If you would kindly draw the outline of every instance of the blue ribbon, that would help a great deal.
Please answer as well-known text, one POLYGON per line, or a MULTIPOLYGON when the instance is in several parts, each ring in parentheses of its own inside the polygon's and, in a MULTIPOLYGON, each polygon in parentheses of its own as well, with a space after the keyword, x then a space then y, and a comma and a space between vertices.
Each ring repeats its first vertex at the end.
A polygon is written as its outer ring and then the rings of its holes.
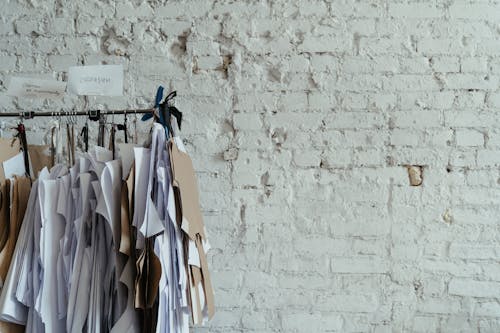
MULTIPOLYGON (((155 102, 155 106, 154 106, 156 109, 159 108, 161 102, 163 98, 163 94, 164 90, 163 86, 159 86, 156 93, 155 102)), ((145 121, 153 117, 153 114, 151 113, 147 113, 140 119, 143 121, 145 121)), ((160 121, 163 125, 164 123, 161 118, 164 116, 160 114, 160 121)))

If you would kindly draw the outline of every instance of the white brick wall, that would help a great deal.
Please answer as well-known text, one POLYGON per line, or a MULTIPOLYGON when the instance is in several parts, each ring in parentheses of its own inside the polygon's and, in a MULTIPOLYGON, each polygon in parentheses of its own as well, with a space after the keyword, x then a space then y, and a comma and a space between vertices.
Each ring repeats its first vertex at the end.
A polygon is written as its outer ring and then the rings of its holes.
MULTIPOLYGON (((83 99, 71 97, 51 102, 12 99, 4 94, 8 78, 15 73, 63 78, 66 67, 78 64, 123 63, 126 69, 125 98, 89 98, 90 107, 124 108, 149 106, 158 83, 178 91, 177 105, 185 114, 183 133, 199 174, 202 203, 213 248, 210 258, 218 311, 213 322, 194 331, 198 332, 500 332, 500 178, 500 45, 499 40, 500 4, 498 0, 268 1, 223 1, 195 0, 173 1, 33 1, 3 0, 0 16, 0 111, 83 107, 83 99), (423 165, 423 186, 409 187, 407 164, 423 165)), ((44 121, 27 121, 31 141, 41 140, 44 133, 44 121)))

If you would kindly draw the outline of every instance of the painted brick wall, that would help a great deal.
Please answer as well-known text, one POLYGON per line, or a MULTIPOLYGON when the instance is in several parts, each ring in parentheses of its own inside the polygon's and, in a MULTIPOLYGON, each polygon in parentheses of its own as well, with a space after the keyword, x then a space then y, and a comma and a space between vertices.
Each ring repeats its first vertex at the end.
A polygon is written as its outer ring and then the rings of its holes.
MULTIPOLYGON (((89 98, 89 107, 121 108, 150 106, 156 86, 161 83, 179 92, 177 104, 187 118, 182 131, 199 173, 204 213, 213 248, 210 260, 218 308, 214 321, 194 332, 500 332, 500 2, 496 0, 376 1, 189 1, 2 0, 0 16, 0 110, 82 108, 83 98, 68 97, 61 101, 15 100, 4 95, 8 77, 16 73, 64 79, 67 67, 76 64, 123 63, 126 69, 126 98, 89 98), (407 165, 423 167, 423 185, 410 187, 407 165)), ((31 141, 44 135, 44 122, 29 122, 31 141)))

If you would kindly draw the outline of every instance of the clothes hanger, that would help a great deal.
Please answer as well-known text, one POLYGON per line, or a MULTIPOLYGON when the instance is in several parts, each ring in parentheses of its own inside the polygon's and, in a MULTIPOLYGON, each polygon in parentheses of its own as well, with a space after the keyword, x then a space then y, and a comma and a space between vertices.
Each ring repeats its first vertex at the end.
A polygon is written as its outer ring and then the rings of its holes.
POLYGON ((18 124, 16 128, 17 132, 14 136, 14 137, 19 139, 21 144, 21 148, 23 155, 25 170, 26 173, 29 178, 31 177, 30 170, 28 151, 28 147, 26 134, 26 130, 24 124, 24 118, 22 113, 20 113, 20 121, 18 124))
POLYGON ((120 131, 124 131, 124 142, 127 143, 128 143, 128 136, 127 119, 127 114, 125 111, 124 116, 124 120, 123 124, 116 124, 117 130, 120 131))
POLYGON ((164 90, 163 86, 158 86, 155 98, 155 102, 153 110, 155 110, 151 113, 150 113, 143 115, 141 119, 142 121, 146 121, 153 117, 155 121, 159 123, 164 127, 166 135, 168 136, 168 129, 165 125, 164 118, 160 109, 161 102, 163 98, 163 94, 164 90))
POLYGON ((72 145, 71 140, 71 133, 70 122, 69 113, 68 111, 64 111, 66 132, 66 139, 67 157, 66 155, 67 160, 67 164, 68 166, 72 165, 72 161, 71 146, 72 145))
POLYGON ((181 130, 182 118, 182 112, 179 111, 174 105, 174 98, 176 97, 177 93, 176 91, 172 91, 165 99, 163 103, 162 103, 168 112, 166 116, 167 116, 166 120, 168 123, 170 127, 171 131, 171 135, 173 138, 174 133, 172 129, 173 129, 171 123, 171 117, 172 115, 176 119, 179 130, 181 130))
POLYGON ((80 137, 82 138, 84 147, 83 148, 85 152, 88 152, 88 130, 89 132, 88 123, 88 118, 82 128, 82 132, 81 130, 80 137))
POLYGON ((109 143, 108 149, 111 150, 113 159, 115 159, 115 138, 116 128, 114 124, 111 124, 110 134, 109 143))
POLYGON ((138 142, 138 136, 137 123, 138 121, 137 112, 134 111, 134 118, 133 122, 134 126, 134 134, 133 138, 134 140, 134 144, 137 144, 138 142))
POLYGON ((98 145, 102 147, 104 147, 104 143, 105 127, 105 119, 103 115, 99 115, 99 121, 98 140, 98 145))
POLYGON ((124 142, 127 143, 128 143, 128 136, 127 119, 127 114, 125 111, 124 116, 124 120, 123 124, 114 124, 112 125, 116 127, 116 131, 124 131, 124 142))
MULTIPOLYGON (((56 127, 54 126, 53 125, 50 129, 50 151, 51 157, 50 155, 51 161, 51 165, 52 167, 55 163, 55 156, 56 152, 55 141, 55 133, 56 127)), ((51 117, 54 118, 54 112, 52 111, 51 113, 51 117)))
POLYGON ((75 143, 74 126, 76 122, 76 116, 74 116, 74 112, 69 110, 68 115, 68 124, 69 122, 68 129, 69 129, 68 134, 68 140, 69 148, 68 155, 70 156, 69 160, 70 160, 69 166, 74 165, 76 159, 75 158, 75 143))
POLYGON ((175 117, 180 131, 181 127, 182 119, 182 113, 173 105, 174 97, 176 97, 177 93, 176 91, 173 91, 166 96, 162 103, 164 89, 163 86, 159 86, 156 93, 155 102, 155 106, 154 108, 156 112, 155 114, 145 114, 142 118, 143 121, 146 121, 154 116, 157 122, 164 126, 167 136, 173 136, 173 132, 171 124, 171 116, 175 117))
POLYGON ((169 125, 169 132, 171 133, 171 137, 173 137, 174 133, 171 121, 171 116, 174 116, 175 121, 176 119, 178 129, 181 130, 182 118, 182 112, 181 112, 174 106, 173 105, 173 97, 177 96, 175 91, 170 94, 169 94, 165 100, 162 104, 162 106, 165 111, 165 120, 167 124, 168 127, 169 125))
POLYGON ((63 152, 62 148, 63 148, 62 136, 61 121, 61 113, 62 112, 58 111, 53 112, 53 117, 54 121, 51 130, 51 141, 52 161, 52 166, 58 163, 62 163, 63 152))
POLYGON ((116 153, 115 146, 115 142, 117 126, 116 125, 114 122, 114 112, 112 112, 110 133, 109 141, 108 145, 108 149, 112 151, 112 156, 114 160, 115 158, 115 151, 116 153))

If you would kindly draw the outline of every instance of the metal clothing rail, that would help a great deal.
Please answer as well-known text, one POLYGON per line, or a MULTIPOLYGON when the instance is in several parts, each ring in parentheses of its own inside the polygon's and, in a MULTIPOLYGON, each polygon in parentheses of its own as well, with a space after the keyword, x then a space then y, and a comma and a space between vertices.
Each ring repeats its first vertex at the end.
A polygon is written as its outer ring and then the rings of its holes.
POLYGON ((5 117, 15 117, 23 119, 31 119, 35 117, 42 117, 83 116, 88 116, 92 120, 98 120, 101 115, 115 115, 138 114, 142 114, 153 113, 155 109, 129 109, 127 110, 110 110, 104 111, 100 110, 78 111, 57 111, 53 112, 49 111, 42 111, 38 112, 34 111, 8 112, 4 113, 0 112, 0 118, 5 117))

